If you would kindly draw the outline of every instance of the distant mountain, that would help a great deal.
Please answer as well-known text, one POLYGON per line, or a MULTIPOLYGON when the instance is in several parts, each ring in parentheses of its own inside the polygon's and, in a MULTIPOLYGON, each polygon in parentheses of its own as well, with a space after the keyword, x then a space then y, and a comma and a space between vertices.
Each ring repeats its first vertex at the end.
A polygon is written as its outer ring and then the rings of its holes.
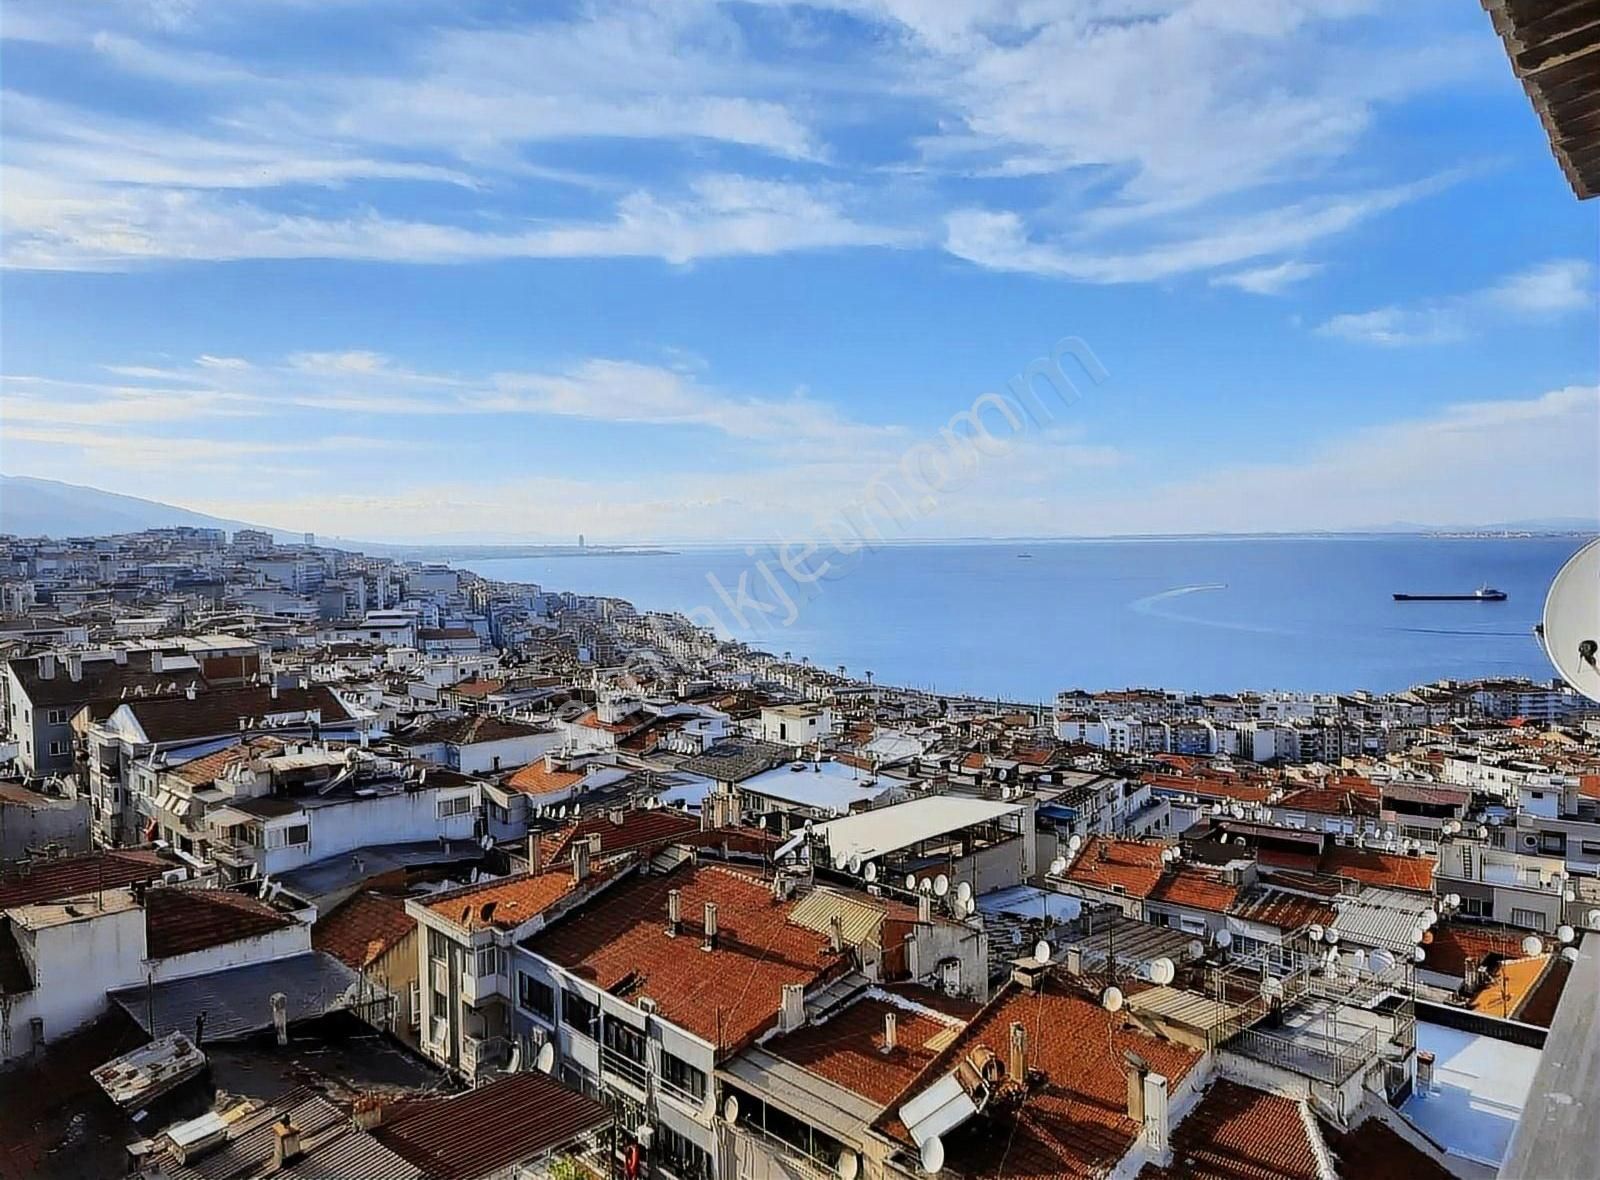
MULTIPOLYGON (((224 529, 230 533, 242 528, 262 527, 234 520, 229 520, 155 501, 57 481, 29 477, 0 475, 0 532, 21 536, 46 536, 55 537, 100 535, 140 531, 149 528, 184 526, 224 529)), ((267 529, 281 540, 297 539, 297 535, 284 530, 267 529)))

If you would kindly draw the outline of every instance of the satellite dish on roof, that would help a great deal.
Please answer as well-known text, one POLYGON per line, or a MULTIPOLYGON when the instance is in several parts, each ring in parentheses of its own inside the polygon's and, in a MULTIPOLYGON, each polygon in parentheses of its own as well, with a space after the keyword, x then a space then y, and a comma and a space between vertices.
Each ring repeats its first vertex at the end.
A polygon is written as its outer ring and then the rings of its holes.
POLYGON ((1315 942, 1319 942, 1322 940, 1324 933, 1323 927, 1319 924, 1313 923, 1308 929, 1307 933, 1310 939, 1315 942))
POLYGON ((958 904, 961 905, 966 916, 970 917, 977 912, 978 906, 976 899, 970 896, 963 901, 958 900, 958 904))
POLYGON ((723 1119, 730 1124, 736 1124, 740 1113, 740 1105, 737 1097, 730 1093, 723 1103, 723 1119))
POLYGON ((1572 926, 1565 924, 1561 924, 1557 929, 1556 934, 1559 941, 1563 944, 1569 944, 1573 942, 1576 936, 1576 932, 1572 926))
POLYGON ((934 1175, 942 1170, 945 1160, 945 1152, 941 1139, 936 1135, 927 1139, 922 1145, 920 1152, 920 1165, 923 1172, 929 1175, 934 1175))
POLYGON ((540 1049, 536 1058, 536 1067, 540 1073, 550 1074, 554 1068, 555 1060, 555 1048, 553 1043, 547 1041, 540 1049))
POLYGON ((1413 948, 1412 956, 1414 961, 1419 963, 1424 961, 1426 954, 1425 949, 1420 945, 1413 948))
POLYGON ((1531 957, 1537 956, 1543 952, 1543 942, 1536 936, 1530 935, 1521 942, 1521 948, 1526 956, 1531 957))
POLYGON ((958 900, 964 904, 968 901, 972 900, 973 894, 972 886, 967 881, 962 881, 957 886, 956 895, 958 900))
POLYGON ((1124 997, 1122 991, 1114 985, 1106 988, 1101 995, 1101 1005, 1107 1011, 1113 1013, 1120 1011, 1124 1002, 1124 997))
POLYGON ((907 890, 914 891, 917 889, 917 879, 914 874, 908 873, 905 879, 905 887, 907 890))
POLYGON ((1260 987, 1260 994, 1269 998, 1281 996, 1283 989, 1281 981, 1277 977, 1269 975, 1263 978, 1260 987))
POLYGON ((1358 948, 1352 953, 1351 957, 1352 965, 1359 971, 1365 971, 1368 967, 1368 957, 1365 950, 1358 948))
POLYGON ((1592 908, 1587 912, 1586 917, 1587 924, 1594 929, 1600 929, 1600 908, 1592 908))
POLYGON ((931 895, 933 888, 933 881, 929 878, 923 878, 918 882, 918 887, 921 893, 931 895))
POLYGON ((848 856, 846 866, 851 873, 856 875, 860 875, 863 865, 863 861, 859 853, 853 853, 848 856))
POLYGON ((1561 952, 1561 957, 1569 963, 1576 963, 1580 957, 1580 953, 1577 947, 1573 946, 1565 946, 1561 952))
POLYGON ((1414 944, 1420 945, 1423 941, 1426 931, 1421 925, 1414 926, 1410 934, 1411 940, 1414 944))
POLYGON ((1546 598, 1540 632, 1547 656, 1561 677, 1573 688, 1591 700, 1600 702, 1600 539, 1587 544, 1569 559, 1556 576, 1546 598))
POLYGON ((941 873, 934 878, 933 885, 933 891, 934 895, 941 898, 947 895, 950 885, 949 879, 947 875, 941 873))
POLYGON ((1050 862, 1049 871, 1050 875, 1060 876, 1065 870, 1066 866, 1066 862, 1065 858, 1058 856, 1050 862))
POLYGON ((1214 939, 1217 946, 1223 949, 1230 947, 1233 941, 1233 936, 1231 931, 1225 928, 1217 930, 1214 939))
POLYGON ((841 1152, 835 1169, 840 1180, 855 1180, 859 1172, 860 1160, 859 1156, 853 1151, 847 1149, 841 1152))
POLYGON ((1176 973, 1175 965, 1169 958, 1161 957, 1153 961, 1150 965, 1150 977, 1152 982, 1161 986, 1169 985, 1174 981, 1176 973))
POLYGON ((1075 834, 1069 838, 1068 845, 1070 853, 1075 854, 1081 849, 1083 841, 1081 835, 1075 834))
POLYGON ((1034 959, 1041 963, 1046 963, 1050 961, 1052 950, 1049 942, 1041 939, 1036 944, 1034 950, 1034 959))
POLYGON ((1340 932, 1334 927, 1329 926, 1324 933, 1324 939, 1329 945, 1334 945, 1338 943, 1340 939, 1340 932))
POLYGON ((876 863, 868 862, 863 866, 863 876, 868 883, 876 882, 878 877, 878 869, 876 863))
POLYGON ((1368 960, 1370 969, 1375 973, 1381 974, 1390 971, 1395 965, 1394 954, 1385 948, 1378 948, 1373 951, 1368 960))
POLYGON ((1205 950, 1204 944, 1198 939, 1191 939, 1188 945, 1188 956, 1190 960, 1197 960, 1204 956, 1205 950))

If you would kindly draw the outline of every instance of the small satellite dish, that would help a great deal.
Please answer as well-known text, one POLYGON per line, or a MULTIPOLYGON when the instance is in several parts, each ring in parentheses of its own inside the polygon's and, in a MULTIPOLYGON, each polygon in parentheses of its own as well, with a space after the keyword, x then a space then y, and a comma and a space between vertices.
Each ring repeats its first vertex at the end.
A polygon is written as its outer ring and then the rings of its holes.
POLYGON ((1161 957, 1153 961, 1150 966, 1150 978, 1153 983, 1162 986, 1170 985, 1174 980, 1176 973, 1175 965, 1169 958, 1161 957))
POLYGON ((1459 894, 1453 893, 1449 893, 1444 899, 1447 906, 1452 909, 1460 908, 1461 903, 1461 898, 1459 894))
POLYGON ((917 879, 914 874, 907 874, 905 881, 905 887, 907 890, 914 891, 917 889, 917 879))
POLYGON ((1368 966, 1368 957, 1364 949, 1356 949, 1351 956, 1351 961, 1354 968, 1359 971, 1366 970, 1368 966))
POLYGON ((1050 875, 1059 876, 1065 871, 1066 865, 1066 859, 1058 856, 1050 863, 1049 870, 1050 875))
POLYGON ((1384 948, 1379 948, 1373 951, 1369 959, 1370 969, 1375 973, 1381 974, 1390 971, 1395 965, 1394 955, 1388 950, 1384 948))
POLYGON ((1188 958, 1191 960, 1197 960, 1204 956, 1205 950, 1204 944, 1198 939, 1191 939, 1188 945, 1188 958))
POLYGON ((1043 963, 1049 961, 1051 957, 1052 949, 1048 941, 1041 940, 1036 943, 1034 950, 1034 957, 1036 961, 1043 963))
POLYGON ((1414 961, 1419 963, 1423 962, 1426 956, 1426 950, 1420 945, 1413 948, 1412 957, 1414 961))
POLYGON ((803 830, 808 834, 813 830, 813 820, 809 817, 804 820, 803 826, 803 830))
POLYGON ((1214 936, 1214 940, 1217 946, 1223 949, 1230 947, 1233 941, 1233 936, 1230 930, 1224 928, 1218 930, 1214 936))
POLYGON ((918 884, 920 892, 927 895, 931 895, 933 888, 933 882, 931 878, 922 878, 918 884))
POLYGON ((1531 957, 1537 956, 1543 952, 1543 942, 1536 936, 1530 935, 1523 940, 1521 944, 1521 948, 1526 956, 1531 957))
POLYGON ((1323 939, 1324 931, 1323 926, 1314 923, 1308 929, 1308 935, 1312 941, 1319 942, 1323 939))
POLYGON ((540 1073, 550 1074, 554 1068, 555 1060, 555 1048, 553 1043, 547 1042, 540 1049, 536 1058, 536 1067, 540 1073))
POLYGON ((1335 927, 1328 927, 1324 933, 1324 939, 1330 945, 1336 945, 1340 939, 1340 933, 1335 927))
POLYGON ((941 898, 947 895, 950 885, 949 879, 947 875, 941 873, 934 878, 933 885, 933 891, 934 895, 941 898))
POLYGON ((1102 1007, 1107 1011, 1113 1013, 1120 1011, 1124 1002, 1124 996, 1120 989, 1114 985, 1108 987, 1102 992, 1101 999, 1102 1007))
POLYGON ((723 1116, 725 1121, 731 1124, 736 1124, 740 1113, 740 1105, 736 1096, 730 1094, 725 1100, 723 1106, 723 1116))
POLYGON ((1281 981, 1275 976, 1266 976, 1262 981, 1259 992, 1264 996, 1270 998, 1282 996, 1283 988, 1281 981))
POLYGON ((1083 841, 1081 835, 1075 834, 1069 838, 1068 844, 1069 852, 1075 854, 1081 849, 1083 841))
POLYGON ((860 1158, 855 1152, 847 1149, 842 1152, 837 1163, 836 1171, 840 1180, 855 1180, 859 1172, 860 1158))
POLYGON ((878 877, 878 869, 876 863, 872 862, 868 862, 863 869, 863 875, 868 883, 876 882, 878 877))
POLYGON ((1576 963, 1580 956, 1578 949, 1573 946, 1567 946, 1560 952, 1563 959, 1570 963, 1576 963))
POLYGON ((973 899, 973 892, 971 884, 965 881, 958 883, 956 893, 958 901, 964 904, 973 899))
POLYGON ((1591 700, 1600 702, 1600 539, 1587 544, 1569 559, 1556 576, 1546 598, 1541 628, 1541 635, 1547 656, 1561 677, 1576 690, 1591 700))
POLYGON ((1600 929, 1600 908, 1592 908, 1587 912, 1586 917, 1587 923, 1591 928, 1600 929))
POLYGON ((1413 928, 1410 934, 1411 939, 1414 944, 1419 945, 1422 943, 1426 933, 1425 929, 1420 925, 1413 928))
POLYGON ((1569 925, 1564 924, 1557 927, 1556 935, 1558 939, 1563 945, 1572 943, 1576 937, 1576 933, 1573 927, 1569 925))
POLYGON ((978 906, 975 898, 969 896, 964 901, 960 902, 965 912, 966 916, 970 917, 977 912, 978 906))
POLYGON ((923 1172, 929 1175, 934 1175, 941 1171, 945 1161, 945 1152, 941 1139, 937 1136, 932 1136, 923 1143, 920 1153, 920 1165, 923 1172))
POLYGON ((851 873, 855 875, 860 875, 863 865, 863 861, 861 857, 858 853, 853 853, 848 856, 846 866, 851 873))

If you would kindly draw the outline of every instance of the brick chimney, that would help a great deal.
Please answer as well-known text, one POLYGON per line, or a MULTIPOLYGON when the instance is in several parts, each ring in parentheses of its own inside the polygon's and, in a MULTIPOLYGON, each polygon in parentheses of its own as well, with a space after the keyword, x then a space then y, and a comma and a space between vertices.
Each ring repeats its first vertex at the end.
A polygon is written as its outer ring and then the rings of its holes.
POLYGON ((530 833, 527 839, 527 857, 530 875, 541 872, 543 867, 543 847, 540 833, 530 833))
POLYGON ((707 901, 704 907, 704 935, 703 950, 710 951, 716 949, 718 936, 717 907, 715 903, 707 901))
POLYGON ((804 1002, 804 984, 785 984, 782 989, 779 1017, 779 1032, 792 1032, 805 1024, 804 1002))
POLYGON ((1008 1075, 1013 1082, 1020 1084, 1025 1083, 1027 1070, 1027 1035, 1025 1026, 1020 1022, 1013 1022, 1010 1026, 1009 1051, 1007 1070, 1008 1075))
POLYGON ((302 1154, 301 1135, 299 1128, 294 1125, 286 1113, 273 1128, 273 1173, 280 1172, 300 1158, 302 1154))
POLYGON ((574 884, 581 884, 589 874, 590 866, 590 846, 587 841, 575 841, 572 847, 571 859, 574 884))
POLYGON ((667 900, 668 915, 667 932, 669 937, 677 937, 681 928, 681 890, 673 889, 668 891, 667 900))

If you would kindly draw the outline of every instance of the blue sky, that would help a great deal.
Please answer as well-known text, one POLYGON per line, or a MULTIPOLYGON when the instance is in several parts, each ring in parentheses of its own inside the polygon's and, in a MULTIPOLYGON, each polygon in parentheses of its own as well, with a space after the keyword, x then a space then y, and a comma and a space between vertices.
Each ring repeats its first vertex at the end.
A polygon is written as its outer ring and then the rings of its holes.
POLYGON ((363 538, 687 540, 796 537, 892 484, 916 508, 883 527, 906 537, 1280 530, 1589 516, 1597 513, 1596 208, 1575 201, 1485 14, 1460 0, 1081 0, 841 0, 837 3, 538 4, 319 0, 81 4, 8 0, 3 26, 3 376, 0 470, 88 484, 278 526, 363 538), (1086 342, 1106 374, 1046 421, 1015 430, 991 402, 992 447, 975 447, 940 430, 1069 336, 1086 342))

